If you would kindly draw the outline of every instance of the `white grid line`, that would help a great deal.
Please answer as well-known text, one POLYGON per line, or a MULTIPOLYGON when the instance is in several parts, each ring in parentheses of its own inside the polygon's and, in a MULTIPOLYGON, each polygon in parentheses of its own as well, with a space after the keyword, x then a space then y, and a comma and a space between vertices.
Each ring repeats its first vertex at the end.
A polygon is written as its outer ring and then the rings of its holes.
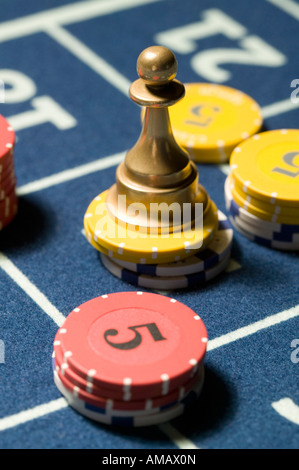
POLYGON ((123 152, 103 158, 101 158, 92 162, 75 167, 40 179, 24 185, 19 187, 17 190, 18 195, 21 196, 43 190, 53 186, 55 186, 87 175, 102 170, 118 165, 124 158, 126 152, 123 152))
POLYGON ((163 0, 89 0, 62 6, 12 20, 0 23, 0 42, 3 42, 42 32, 50 25, 68 25, 84 21, 119 11, 121 11, 136 7, 140 7, 147 4, 165 1, 163 0))
POLYGON ((58 43, 70 52, 82 62, 108 82, 109 84, 114 86, 119 91, 128 97, 128 93, 131 82, 125 78, 122 74, 103 59, 81 41, 65 29, 61 27, 51 25, 50 27, 47 27, 46 31, 50 37, 52 37, 58 43))
POLYGON ((299 4, 295 2, 292 0, 266 0, 270 3, 271 3, 276 6, 282 10, 286 13, 287 13, 294 18, 299 21, 299 4))

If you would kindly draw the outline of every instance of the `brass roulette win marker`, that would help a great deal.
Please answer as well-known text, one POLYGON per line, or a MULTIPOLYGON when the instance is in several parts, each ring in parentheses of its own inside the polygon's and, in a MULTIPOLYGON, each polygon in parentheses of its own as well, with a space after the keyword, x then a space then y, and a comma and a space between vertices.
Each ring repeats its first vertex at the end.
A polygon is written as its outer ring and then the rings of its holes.
POLYGON ((116 173, 116 182, 112 187, 95 197, 87 209, 84 218, 85 233, 90 243, 99 251, 121 261, 147 264, 176 262, 184 259, 206 248, 211 242, 218 229, 218 210, 205 189, 198 181, 198 172, 195 163, 191 161, 188 153, 177 144, 172 132, 168 108, 184 98, 185 86, 176 79, 177 63, 175 56, 169 49, 161 46, 153 46, 142 51, 137 60, 137 70, 139 78, 131 84, 129 95, 134 102, 146 108, 141 134, 135 145, 127 153, 125 159, 118 167, 116 173), (184 211, 188 204, 190 216, 186 223, 184 211), (202 211, 196 212, 200 205, 202 211), (202 223, 196 223, 201 219, 202 223))

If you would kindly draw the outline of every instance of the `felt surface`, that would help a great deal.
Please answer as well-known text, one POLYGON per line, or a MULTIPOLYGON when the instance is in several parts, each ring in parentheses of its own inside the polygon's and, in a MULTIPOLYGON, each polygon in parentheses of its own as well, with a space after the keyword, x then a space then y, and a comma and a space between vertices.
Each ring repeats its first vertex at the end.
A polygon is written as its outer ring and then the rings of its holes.
MULTIPOLYGON (((37 93, 24 101, 0 103, 0 112, 16 126, 15 166, 20 196, 19 215, 9 228, 0 234, 0 339, 5 347, 5 361, 0 362, 0 448, 177 449, 182 442, 158 427, 137 430, 115 429, 93 423, 65 405, 53 382, 51 367, 52 344, 60 320, 74 308, 89 299, 111 292, 139 290, 109 274, 101 264, 97 253, 87 242, 81 233, 83 216, 91 200, 114 183, 116 164, 108 163, 104 169, 57 178, 57 174, 126 151, 135 143, 140 131, 140 110, 127 96, 125 85, 136 79, 136 60, 142 49, 158 42, 156 34, 202 21, 207 11, 216 10, 230 18, 231 28, 222 25, 219 33, 192 40, 189 52, 175 52, 178 62, 178 79, 184 82, 210 81, 208 75, 196 73, 193 59, 198 53, 222 49, 222 62, 217 65, 231 74, 222 84, 238 88, 251 95, 267 113, 265 129, 298 128, 299 108, 295 105, 269 113, 269 106, 284 101, 290 105, 291 81, 298 76, 297 44, 299 3, 287 1, 292 7, 289 13, 270 1, 232 2, 228 0, 164 0, 152 2, 128 2, 106 1, 81 2, 48 0, 39 5, 34 1, 2 0, 0 32, 1 52, 1 70, 19 71, 34 81, 37 93), (63 129, 52 123, 21 124, 17 117, 35 107, 34 98, 50 96, 73 120, 63 129), (91 4, 108 6, 106 13, 83 16, 91 4), (85 59, 91 51, 96 59, 91 67, 78 56, 83 45, 85 59), (238 64, 228 57, 238 50, 244 51, 238 64), (249 52, 252 37, 259 46, 256 52, 249 52), (108 63, 115 71, 105 78, 108 63), (228 37, 232 27, 236 37, 228 37), (54 179, 48 182, 43 179, 52 175, 54 179), (48 12, 38 18, 38 12, 48 12), (76 11, 82 12, 74 19, 76 11)), ((203 287, 165 293, 193 308, 202 318, 209 332, 210 346, 206 359, 206 380, 201 399, 192 411, 170 423, 172 427, 200 448, 296 448, 299 444, 298 355, 290 343, 298 337, 299 293, 298 289, 299 267, 297 254, 268 249, 251 242, 235 231, 233 257, 239 268, 226 273, 203 287), (278 412, 273 405, 282 399, 286 416, 278 412), (226 334, 227 341, 216 340, 226 334)), ((223 187, 226 176, 220 166, 198 165, 200 180, 221 211, 225 212, 223 187)))

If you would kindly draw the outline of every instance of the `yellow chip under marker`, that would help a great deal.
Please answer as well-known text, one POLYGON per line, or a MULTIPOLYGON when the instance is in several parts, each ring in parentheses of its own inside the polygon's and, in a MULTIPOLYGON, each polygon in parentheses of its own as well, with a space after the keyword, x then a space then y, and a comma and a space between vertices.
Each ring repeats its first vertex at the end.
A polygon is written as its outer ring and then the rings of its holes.
POLYGON ((299 219, 299 207, 279 205, 276 202, 272 203, 268 203, 265 201, 257 198, 243 191, 243 189, 235 178, 231 174, 230 179, 232 185, 233 185, 234 189, 242 199, 248 203, 266 213, 273 215, 278 215, 284 218, 290 218, 299 219))
POLYGON ((200 83, 186 84, 186 93, 183 100, 169 108, 170 117, 174 136, 178 143, 187 150, 195 161, 206 163, 220 163, 228 161, 232 151, 238 144, 260 130, 263 120, 260 108, 256 102, 248 95, 236 89, 220 85, 200 83))
POLYGON ((251 214, 265 221, 274 222, 287 225, 299 225, 299 217, 291 217, 283 216, 279 214, 268 213, 253 205, 243 198, 240 195, 236 190, 236 188, 231 183, 231 179, 229 176, 229 184, 233 199, 236 203, 239 206, 251 214))
POLYGON ((177 232, 155 236, 147 233, 135 231, 118 223, 117 219, 113 218, 107 210, 106 202, 107 190, 92 201, 86 212, 84 220, 84 224, 87 228, 91 244, 98 249, 103 252, 102 246, 105 250, 113 252, 116 259, 121 259, 138 263, 143 262, 147 264, 166 262, 171 262, 191 256, 196 252, 202 249, 211 241, 218 226, 218 213, 216 205, 211 201, 210 208, 205 215, 203 221, 203 226, 199 224, 182 232, 177 232))
POLYGON ((268 203, 297 207, 299 206, 299 130, 295 129, 284 130, 268 131, 254 136, 241 144, 233 151, 230 161, 233 176, 242 188, 244 192, 268 203))

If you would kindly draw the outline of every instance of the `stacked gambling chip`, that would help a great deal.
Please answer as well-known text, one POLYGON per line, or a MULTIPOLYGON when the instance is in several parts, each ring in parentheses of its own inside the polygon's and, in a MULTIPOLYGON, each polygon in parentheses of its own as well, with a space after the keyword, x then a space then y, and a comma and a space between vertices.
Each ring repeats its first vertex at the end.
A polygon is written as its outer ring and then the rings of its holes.
POLYGON ((236 148, 232 153, 230 162, 231 172, 225 183, 225 192, 226 204, 230 220, 237 230, 249 239, 269 247, 282 250, 299 250, 299 130, 293 129, 283 129, 265 132, 254 136, 236 148))
POLYGON ((113 251, 111 247, 111 241, 105 246, 99 242, 100 236, 95 227, 97 217, 93 217, 94 211, 93 206, 87 209, 84 219, 85 234, 88 240, 100 253, 101 260, 104 266, 116 277, 137 286, 147 288, 167 290, 197 286, 214 278, 226 268, 230 259, 233 236, 233 230, 226 216, 214 206, 212 211, 218 218, 213 217, 203 221, 204 227, 203 231, 205 244, 202 249, 192 249, 192 245, 186 244, 186 240, 181 238, 175 239, 140 239, 140 250, 136 240, 127 238, 125 243, 116 240, 113 251), (132 240, 132 247, 127 245, 132 240))
MULTIPOLYGON (((170 118, 174 136, 177 142, 186 150, 194 161, 207 164, 220 164, 228 161, 234 148, 241 142, 260 131, 263 121, 261 110, 257 102, 251 97, 240 90, 221 85, 206 83, 187 83, 185 87, 186 93, 184 99, 177 103, 169 109, 170 118)), ((144 116, 144 110, 142 110, 141 120, 144 116)))
POLYGON ((86 302, 71 312, 55 336, 53 356, 53 372, 56 385, 72 407, 87 417, 104 424, 136 427, 159 424, 179 416, 190 405, 195 402, 201 391, 204 379, 204 368, 203 363, 208 340, 205 325, 199 316, 187 306, 171 298, 155 294, 140 292, 123 292, 101 296, 86 302))
POLYGON ((14 167, 14 159, 13 157, 15 141, 15 134, 12 128, 3 116, 0 115, 0 230, 7 226, 13 219, 17 213, 18 203, 16 192, 16 179, 14 167))
MULTIPOLYGON (((98 250, 103 264, 115 276, 140 287, 159 289, 175 289, 195 286, 212 279, 223 271, 229 263, 233 232, 227 219, 218 209, 203 186, 198 183, 198 169, 183 145, 182 141, 176 142, 169 116, 168 108, 175 108, 185 95, 185 86, 176 79, 177 63, 174 54, 168 49, 161 46, 153 46, 142 51, 137 60, 137 71, 140 78, 131 84, 129 94, 134 102, 145 108, 141 134, 135 145, 127 152, 125 159, 118 167, 116 173, 116 184, 93 199, 86 211, 84 218, 84 227, 86 236, 91 245, 98 250), (188 206, 190 216, 186 223, 184 211, 188 206), (151 211, 154 205, 156 210, 153 217, 151 211), (202 210, 197 212, 199 205, 202 210)), ((211 121, 211 112, 217 115, 217 122, 211 133, 213 137, 209 138, 206 150, 210 158, 212 154, 210 147, 219 147, 227 152, 230 146, 239 142, 246 129, 248 133, 257 131, 261 123, 257 105, 248 97, 240 92, 226 88, 203 86, 190 87, 186 106, 190 108, 190 95, 198 99, 190 109, 191 117, 195 105, 197 119, 206 128, 211 121), (214 135, 222 118, 222 108, 225 115, 230 114, 234 130, 223 146, 216 140, 214 135), (240 115, 246 108, 248 119, 241 129, 237 125, 240 115), (232 101, 239 109, 234 113, 230 111, 232 101), (209 95, 206 102, 199 94, 199 90, 205 95, 209 95)))

